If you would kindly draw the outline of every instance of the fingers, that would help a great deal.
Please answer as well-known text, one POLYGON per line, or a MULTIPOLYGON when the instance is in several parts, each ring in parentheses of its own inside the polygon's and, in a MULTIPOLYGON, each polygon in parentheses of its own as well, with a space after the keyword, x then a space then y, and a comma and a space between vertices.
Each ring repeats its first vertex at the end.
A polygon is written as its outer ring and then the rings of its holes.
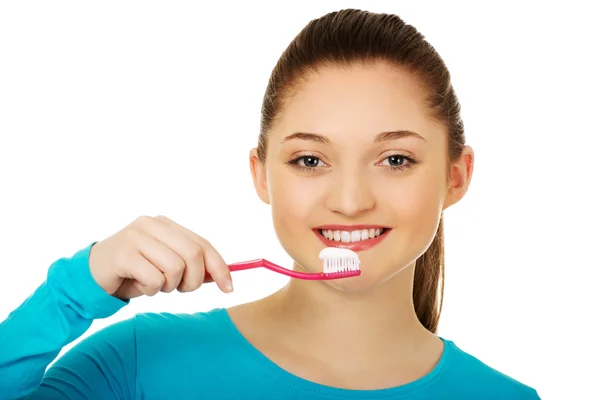
POLYGON ((146 234, 151 236, 155 241, 144 249, 144 253, 148 253, 148 257, 156 260, 157 264, 155 264, 164 274, 169 283, 162 291, 169 292, 177 288, 182 288, 182 291, 191 291, 196 289, 202 284, 205 272, 203 252, 202 247, 197 244, 180 231, 168 225, 156 218, 146 223, 145 230, 146 234), (166 260, 166 254, 170 252, 174 253, 179 260, 166 260), (159 248, 155 244, 156 242, 160 243, 159 248), (154 256, 150 255, 154 252, 154 256))
MULTIPOLYGON (((178 256, 183 260, 183 270, 178 262, 166 260, 164 256, 151 255, 153 251, 158 252, 159 250, 153 250, 149 248, 156 245, 148 246, 143 255, 157 262, 157 268, 164 272, 168 282, 162 291, 171 291, 176 288, 183 293, 198 289, 205 280, 205 275, 207 271, 221 290, 227 293, 232 291, 232 286, 230 272, 225 262, 214 248, 205 240, 191 231, 162 216, 154 218, 142 220, 144 231, 178 256)), ((160 252, 165 254, 166 250, 161 248, 160 252)))
POLYGON ((159 292, 163 287, 165 283, 165 275, 141 254, 137 253, 131 256, 129 260, 129 274, 126 278, 136 281, 133 284, 138 290, 148 296, 153 296, 159 292))
POLYGON ((233 287, 231 273, 227 265, 218 252, 209 244, 206 245, 204 254, 206 270, 214 281, 222 291, 228 293, 233 291, 233 287))
POLYGON ((160 241, 153 237, 148 236, 144 236, 140 239, 139 246, 140 254, 164 275, 164 282, 159 291, 169 293, 179 286, 186 267, 186 261, 174 251, 160 241))
POLYGON ((188 229, 163 216, 158 216, 157 220, 185 236, 191 241, 202 251, 204 271, 201 276, 188 268, 184 272, 181 289, 184 291, 191 287, 193 291, 204 282, 214 281, 222 291, 228 293, 234 290, 230 271, 227 265, 221 256, 209 242, 200 236, 188 229), (210 275, 205 278, 205 274, 210 275))

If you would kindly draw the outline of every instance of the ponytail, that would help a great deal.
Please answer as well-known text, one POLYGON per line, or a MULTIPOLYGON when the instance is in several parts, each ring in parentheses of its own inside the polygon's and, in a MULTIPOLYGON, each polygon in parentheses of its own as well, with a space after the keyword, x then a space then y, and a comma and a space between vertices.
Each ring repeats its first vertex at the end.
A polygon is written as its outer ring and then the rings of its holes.
POLYGON ((428 330, 433 333, 437 333, 443 300, 445 264, 444 260, 443 219, 442 216, 435 236, 431 244, 424 254, 417 259, 415 268, 413 288, 413 302, 417 316, 422 325, 428 330))

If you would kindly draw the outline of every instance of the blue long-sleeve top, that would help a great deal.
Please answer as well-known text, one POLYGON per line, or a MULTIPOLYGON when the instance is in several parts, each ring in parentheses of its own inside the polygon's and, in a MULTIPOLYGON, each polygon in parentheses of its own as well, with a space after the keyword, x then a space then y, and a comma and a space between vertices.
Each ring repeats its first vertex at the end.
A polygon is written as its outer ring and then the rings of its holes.
POLYGON ((191 314, 145 313, 109 326, 84 339, 47 368, 58 355, 62 348, 82 335, 95 319, 109 317, 128 304, 104 292, 93 279, 89 270, 88 257, 92 244, 69 258, 59 259, 50 266, 46 281, 0 324, 0 400, 27 399, 112 400, 217 399, 280 400, 303 399, 339 400, 348 399, 411 399, 480 399, 527 400, 540 399, 535 390, 493 369, 460 349, 451 341, 442 338, 444 349, 441 359, 432 371, 422 378, 402 386, 377 390, 348 390, 320 385, 295 376, 276 365, 249 343, 236 328, 225 309, 191 314))

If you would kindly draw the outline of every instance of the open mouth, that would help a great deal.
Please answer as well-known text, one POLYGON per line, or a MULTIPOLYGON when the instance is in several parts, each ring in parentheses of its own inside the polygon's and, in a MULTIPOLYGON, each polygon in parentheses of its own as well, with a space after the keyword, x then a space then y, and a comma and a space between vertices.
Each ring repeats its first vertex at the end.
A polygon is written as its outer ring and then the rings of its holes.
POLYGON ((317 229, 318 233, 327 239, 332 241, 345 243, 358 242, 376 238, 384 234, 390 228, 370 228, 368 229, 364 229, 348 231, 344 230, 317 229))
POLYGON ((337 247, 350 249, 354 251, 360 251, 367 250, 380 243, 387 236, 391 229, 386 227, 369 225, 351 226, 330 225, 328 226, 322 226, 312 229, 322 243, 329 247, 337 247))

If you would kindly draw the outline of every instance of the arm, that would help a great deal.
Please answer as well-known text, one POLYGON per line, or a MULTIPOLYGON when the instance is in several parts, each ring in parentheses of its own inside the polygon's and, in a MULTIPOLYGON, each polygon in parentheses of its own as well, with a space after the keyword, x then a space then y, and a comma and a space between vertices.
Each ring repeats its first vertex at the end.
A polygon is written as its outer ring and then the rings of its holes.
POLYGON ((88 258, 92 245, 76 253, 72 258, 63 258, 53 263, 49 269, 47 279, 42 285, 0 324, 0 391, 3 399, 16 399, 25 398, 35 392, 40 387, 46 368, 56 357, 64 346, 81 336, 89 327, 94 319, 107 317, 115 313, 127 303, 109 295, 97 285, 89 271, 88 258))
POLYGON ((33 400, 79 400, 112 400, 135 399, 135 394, 137 369, 136 360, 135 331, 135 317, 109 326, 83 340, 57 360, 47 371, 41 384, 28 399, 33 400))

